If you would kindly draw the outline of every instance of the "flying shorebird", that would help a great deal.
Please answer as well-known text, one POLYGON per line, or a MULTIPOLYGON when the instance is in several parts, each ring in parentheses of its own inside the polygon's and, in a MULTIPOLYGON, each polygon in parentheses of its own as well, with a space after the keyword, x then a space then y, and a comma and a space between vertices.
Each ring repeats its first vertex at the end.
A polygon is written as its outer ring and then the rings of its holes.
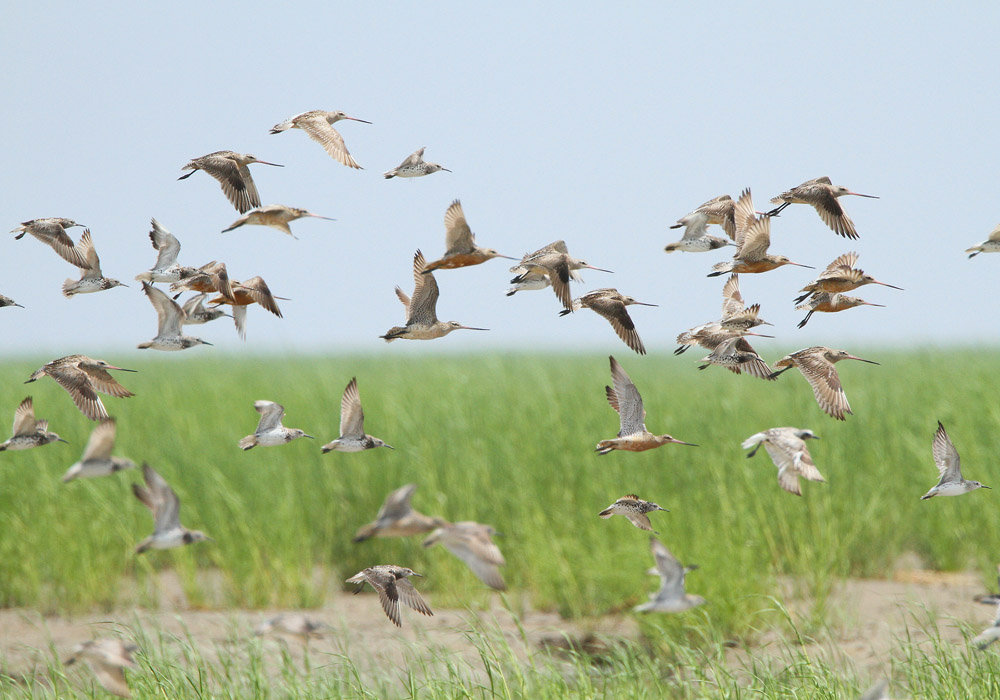
MULTIPOLYGON (((714 347, 711 353, 702 359, 705 364, 699 366, 699 370, 703 370, 713 364, 721 366, 736 374, 744 373, 759 378, 773 381, 776 377, 772 370, 742 335, 757 335, 747 333, 739 335, 730 335, 720 340, 714 347)), ((702 338, 698 341, 703 345, 713 342, 721 336, 714 335, 702 338)), ((684 334, 678 338, 679 342, 684 334)))
POLYGON ((824 271, 811 283, 800 290, 803 294, 795 299, 795 303, 800 303, 810 296, 822 292, 836 293, 849 291, 868 284, 877 284, 899 290, 903 288, 881 282, 861 270, 854 267, 859 256, 857 252, 849 252, 838 257, 830 263, 824 271))
POLYGON ((868 302, 860 298, 838 293, 819 292, 813 294, 806 302, 795 307, 798 310, 808 310, 807 315, 797 325, 798 329, 804 327, 815 312, 833 313, 864 305, 869 305, 879 307, 885 307, 881 304, 868 302))
POLYGON ((266 620, 254 629, 254 634, 258 636, 274 633, 287 634, 298 638, 301 642, 306 643, 311 639, 318 639, 323 637, 325 633, 332 631, 331 627, 322 622, 313 620, 301 613, 283 613, 266 620))
POLYGON ((981 633, 971 640, 974 645, 980 650, 986 649, 988 647, 998 639, 1000 639, 1000 604, 998 604, 995 616, 991 624, 981 633))
POLYGON ((602 518, 606 519, 618 514, 625 516, 635 527, 647 531, 653 531, 647 513, 658 511, 668 511, 657 504, 640 499, 637 495, 630 494, 618 499, 598 514, 602 518))
POLYGON ((53 248, 58 255, 68 262, 80 268, 86 268, 90 265, 83 252, 71 240, 65 229, 77 226, 84 226, 69 219, 54 217, 36 219, 24 222, 10 232, 20 232, 14 239, 19 240, 27 233, 53 248))
POLYGON ((404 537, 431 531, 449 523, 441 518, 427 516, 413 509, 410 502, 417 485, 411 483, 397 489, 388 495, 377 513, 376 520, 359 528, 352 541, 358 543, 373 537, 404 537))
POLYGON ((197 325, 206 323, 224 316, 232 316, 227 314, 218 306, 208 309, 203 305, 208 296, 208 293, 200 293, 186 300, 182 308, 184 314, 182 320, 182 325, 197 325))
POLYGON ((596 446, 595 451, 603 455, 615 450, 621 450, 637 452, 656 448, 669 443, 697 446, 674 438, 668 434, 654 435, 648 431, 644 422, 646 416, 641 396, 628 375, 614 357, 609 356, 613 387, 605 386, 606 397, 611 406, 620 416, 620 430, 616 439, 601 440, 596 446))
MULTIPOLYGON (((723 289, 722 317, 719 321, 706 323, 679 334, 677 340, 679 346, 674 350, 674 354, 680 354, 686 351, 691 345, 696 344, 713 351, 726 341, 732 338, 748 335, 763 337, 774 337, 767 335, 751 332, 750 329, 762 325, 773 325, 759 317, 760 305, 756 304, 747 307, 740 292, 738 275, 733 274, 727 281, 723 289)), ((737 352, 752 353, 757 359, 747 356, 746 361, 754 362, 754 368, 748 366, 741 368, 765 379, 771 372, 748 343, 738 345, 735 343, 719 352, 727 358, 737 359, 737 352), (755 367, 758 371, 752 372, 755 367)), ((741 363, 723 364, 737 371, 741 367, 741 363)))
POLYGON ((424 161, 423 156, 426 147, 421 147, 416 151, 405 159, 394 169, 384 173, 385 179, 390 179, 394 177, 400 177, 409 178, 425 176, 440 171, 452 172, 450 170, 438 164, 424 161))
POLYGON ((130 698, 131 694, 124 673, 124 668, 133 669, 137 667, 132 655, 138 648, 135 644, 116 639, 106 638, 89 640, 78 645, 74 648, 71 656, 64 661, 64 665, 69 666, 81 658, 85 659, 103 688, 108 692, 119 697, 130 698))
POLYGON ((104 476, 123 470, 132 468, 136 466, 132 460, 110 455, 114 447, 116 432, 116 422, 113 417, 100 422, 93 430, 80 460, 72 465, 62 478, 63 483, 79 478, 90 478, 104 476))
POLYGON ((17 303, 12 299, 4 295, 0 294, 0 308, 11 306, 15 306, 20 308, 24 308, 23 306, 17 303))
POLYGON ((305 217, 319 218, 326 220, 335 221, 335 219, 314 214, 304 209, 277 204, 259 206, 247 212, 221 232, 227 232, 247 224, 268 226, 280 230, 296 239, 299 239, 292 232, 288 224, 292 221, 305 217))
POLYGON ((59 358, 48 363, 34 372, 25 383, 33 382, 44 376, 49 376, 68 392, 78 409, 91 420, 97 421, 109 417, 96 391, 120 398, 130 397, 134 395, 115 380, 106 370, 137 371, 111 365, 102 360, 94 359, 84 355, 77 354, 59 358))
MULTIPOLYGON (((736 233, 735 210, 735 202, 728 193, 714 198, 704 203, 687 215, 677 220, 676 224, 669 227, 673 229, 686 227, 684 238, 687 239, 693 225, 700 227, 703 234, 708 224, 716 224, 722 227, 729 238, 735 241, 736 233)), ((717 240, 723 240, 722 245, 727 243, 722 239, 717 240)))
POLYGON ((213 539, 200 531, 192 531, 182 526, 179 519, 180 502, 176 494, 163 477, 147 464, 143 464, 144 487, 136 483, 132 484, 133 492, 137 499, 151 511, 154 522, 154 533, 140 542, 135 551, 138 555, 150 549, 166 549, 213 539))
POLYGON ((391 565, 376 565, 365 569, 345 581, 359 585, 354 594, 360 593, 365 582, 369 583, 378 593, 380 602, 386 615, 397 627, 401 627, 401 618, 399 608, 400 599, 412 609, 427 616, 433 616, 432 611, 407 578, 414 576, 424 576, 408 568, 391 565))
POLYGON ((800 476, 808 480, 821 482, 825 481, 815 465, 804 440, 820 438, 810 430, 791 427, 778 427, 754 434, 742 442, 742 448, 752 450, 746 455, 749 459, 756 454, 760 446, 764 446, 778 470, 778 482, 781 488, 793 494, 801 496, 800 476))
POLYGON ((439 526, 423 541, 423 546, 427 548, 439 543, 454 555, 463 561, 476 576, 488 586, 496 590, 506 590, 506 586, 498 567, 505 566, 505 561, 499 549, 491 538, 498 533, 490 526, 470 521, 464 521, 439 526))
MULTIPOLYGON (((510 272, 515 273, 515 277, 511 279, 511 286, 505 294, 510 297, 518 291, 544 289, 552 284, 551 272, 548 268, 529 265, 540 259, 544 259, 552 262, 554 267, 559 267, 561 262, 566 263, 567 280, 582 282, 582 278, 577 271, 583 268, 611 273, 612 271, 595 267, 580 259, 569 256, 565 241, 558 240, 532 253, 525 254, 519 263, 510 268, 510 272)), ((556 295, 562 300, 563 294, 557 290, 556 295)), ((569 296, 568 283, 565 289, 565 296, 569 296)), ((555 279, 560 280, 558 271, 555 279)))
POLYGON ((428 274, 437 269, 450 269, 480 264, 495 257, 516 260, 512 257, 503 255, 492 249, 481 248, 475 244, 475 235, 471 230, 468 224, 460 201, 456 198, 445 212, 444 221, 446 232, 446 251, 443 257, 426 265, 423 270, 423 274, 428 274))
POLYGON ((227 281, 229 285, 231 298, 227 298, 224 291, 220 291, 220 295, 209 301, 212 305, 227 304, 232 306, 232 317, 240 338, 246 340, 246 325, 247 307, 255 303, 282 319, 282 314, 276 302, 277 297, 273 295, 265 281, 259 275, 243 282, 233 281, 227 281))
POLYGON ((879 363, 852 355, 842 350, 836 350, 823 346, 815 346, 791 353, 775 363, 775 367, 784 368, 773 373, 770 377, 775 378, 789 368, 798 367, 803 376, 811 386, 818 404, 823 411, 838 420, 845 420, 845 415, 852 412, 835 367, 835 363, 845 359, 851 359, 877 365, 879 363))
POLYGON ((343 138, 331 125, 341 120, 352 120, 371 125, 371 122, 347 116, 343 111, 336 111, 311 110, 294 116, 281 123, 277 124, 270 130, 270 134, 276 134, 292 128, 298 128, 304 131, 314 140, 320 143, 330 156, 347 166, 357 169, 362 168, 350 154, 345 145, 343 138))
POLYGON ((15 410, 12 432, 12 437, 0 444, 0 451, 11 451, 28 449, 44 445, 55 441, 68 442, 60 438, 56 433, 48 431, 48 420, 35 418, 32 396, 27 396, 18 406, 15 410))
POLYGON ((650 536, 650 546, 656 565, 649 573, 660 575, 661 581, 660 589, 654 594, 650 594, 648 602, 636 606, 632 609, 637 612, 681 612, 701 605, 707 602, 702 596, 685 593, 685 575, 698 566, 683 566, 655 536, 650 536))
POLYGON ((727 273, 762 273, 784 265, 792 265, 810 268, 810 266, 793 262, 783 256, 769 254, 771 216, 766 214, 757 218, 753 205, 750 190, 745 188, 735 206, 736 236, 737 251, 732 261, 716 263, 708 277, 718 276, 727 273))
POLYGON ((203 344, 208 346, 213 344, 199 338, 188 336, 182 334, 182 326, 184 315, 182 308, 165 293, 147 282, 143 282, 143 291, 156 311, 158 319, 158 327, 157 334, 153 340, 144 342, 137 345, 137 349, 152 349, 164 351, 179 351, 203 344))
POLYGON ((258 163, 278 167, 284 167, 278 164, 263 161, 251 154, 244 154, 226 150, 214 152, 191 160, 181 169, 191 171, 179 177, 178 180, 186 179, 200 169, 218 180, 226 197, 240 213, 261 205, 260 198, 248 167, 249 164, 258 163))
POLYGON ((957 496, 981 488, 991 488, 979 482, 964 479, 961 474, 960 459, 957 451, 947 434, 943 425, 938 420, 938 426, 932 444, 932 454, 939 471, 940 481, 924 495, 921 500, 929 499, 935 496, 957 496))
POLYGON ((631 349, 641 355, 645 355, 646 351, 626 307, 630 305, 659 306, 651 303, 640 302, 629 296, 624 295, 612 288, 606 288, 593 291, 573 301, 571 308, 560 311, 559 315, 564 316, 573 311, 582 308, 589 308, 610 322, 618 337, 631 349))
POLYGON ((184 291, 193 291, 203 293, 220 293, 226 300, 235 301, 232 289, 232 284, 229 278, 225 263, 215 261, 211 261, 196 269, 184 268, 186 272, 182 274, 180 280, 171 284, 170 290, 177 293, 172 297, 176 300, 184 291))
POLYGON ((707 227, 709 219, 707 214, 695 211, 681 219, 685 223, 670 227, 674 228, 681 225, 686 227, 682 238, 678 241, 667 244, 663 249, 668 253, 676 251, 693 252, 705 252, 731 245, 730 241, 724 238, 707 234, 707 227))
POLYGON ((300 429, 292 429, 282 426, 282 420, 284 413, 284 406, 267 400, 256 400, 253 408, 262 415, 254 434, 246 436, 239 441, 240 449, 249 450, 256 446, 273 446, 285 444, 295 439, 302 437, 314 438, 300 429))
POLYGON ((152 268, 135 276, 135 280, 148 282, 175 283, 197 271, 193 268, 186 268, 179 265, 177 259, 181 246, 177 238, 164 227, 153 217, 149 237, 154 249, 158 251, 156 262, 152 268))
POLYGON ((829 177, 824 176, 803 183, 771 199, 771 202, 780 205, 768 213, 769 216, 775 216, 792 203, 803 203, 812 206, 831 230, 844 237, 854 239, 859 238, 853 223, 846 214, 838 198, 845 195, 851 195, 869 198, 879 198, 876 196, 856 193, 843 186, 833 186, 829 177))
POLYGON ((439 295, 438 285, 432 273, 423 274, 426 262, 419 248, 414 255, 413 263, 414 291, 411 299, 397 286, 395 290, 397 296, 407 310, 406 325, 393 327, 380 337, 389 342, 398 338, 423 340, 439 338, 457 329, 488 330, 484 328, 469 327, 455 322, 441 322, 436 317, 436 305, 439 295))
POLYGON ((66 279, 62 286, 63 296, 70 297, 76 294, 87 293, 93 293, 113 288, 119 286, 127 286, 117 280, 104 277, 100 265, 100 261, 92 240, 90 230, 86 228, 77 247, 87 261, 87 265, 80 268, 81 274, 80 280, 66 279))
POLYGON ((357 386, 356 378, 352 378, 343 393, 341 403, 340 437, 321 447, 323 454, 330 451, 351 452, 357 452, 384 446, 394 450, 394 448, 378 438, 365 434, 364 429, 364 415, 357 386))
POLYGON ((965 250, 970 259, 980 253, 1000 252, 1000 225, 997 225, 990 233, 986 240, 976 245, 965 250))

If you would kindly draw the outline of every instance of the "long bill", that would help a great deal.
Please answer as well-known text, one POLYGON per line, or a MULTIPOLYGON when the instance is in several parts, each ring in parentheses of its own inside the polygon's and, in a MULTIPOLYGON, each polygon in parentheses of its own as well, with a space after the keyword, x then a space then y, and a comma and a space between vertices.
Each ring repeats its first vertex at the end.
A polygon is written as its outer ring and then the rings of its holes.
POLYGON ((486 331, 491 330, 487 328, 471 327, 463 325, 459 325, 455 328, 462 329, 477 330, 482 331, 486 331))
POLYGON ((850 191, 845 193, 845 194, 850 195, 859 196, 867 198, 875 198, 877 199, 881 197, 877 196, 858 193, 856 192, 850 191))
POLYGON ((880 365, 880 363, 862 358, 853 355, 847 354, 844 359, 850 359, 857 360, 872 364, 880 365))
POLYGON ((596 267, 588 264, 585 264, 581 266, 583 267, 583 268, 595 270, 613 274, 614 272, 610 270, 596 267))

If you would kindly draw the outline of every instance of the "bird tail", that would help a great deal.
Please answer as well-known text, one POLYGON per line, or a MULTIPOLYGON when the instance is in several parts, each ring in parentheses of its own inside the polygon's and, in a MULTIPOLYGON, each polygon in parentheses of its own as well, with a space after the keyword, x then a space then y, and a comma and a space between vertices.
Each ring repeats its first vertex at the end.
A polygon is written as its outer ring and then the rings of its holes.
POLYGON ((748 438, 741 443, 741 447, 744 449, 754 448, 754 451, 748 456, 752 456, 756 452, 756 448, 762 443, 765 438, 764 433, 757 433, 748 438))
POLYGON ((73 296, 77 292, 72 291, 72 287, 75 282, 73 279, 67 278, 64 282, 62 286, 62 294, 68 298, 73 296))

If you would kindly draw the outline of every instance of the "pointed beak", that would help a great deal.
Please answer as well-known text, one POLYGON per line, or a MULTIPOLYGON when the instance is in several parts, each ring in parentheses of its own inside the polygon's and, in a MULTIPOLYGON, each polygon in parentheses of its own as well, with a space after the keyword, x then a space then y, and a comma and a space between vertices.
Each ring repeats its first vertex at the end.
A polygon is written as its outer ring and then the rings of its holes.
POLYGON ((394 447, 388 444, 384 444, 384 447, 386 447, 390 449, 395 449, 394 447))
POLYGON ((62 442, 68 444, 70 443, 64 439, 60 438, 56 438, 56 441, 62 442))
POLYGON ((311 439, 315 439, 314 436, 309 435, 307 434, 303 434, 303 437, 306 437, 311 439))
POLYGON ((596 267, 591 265, 583 265, 584 268, 609 273, 613 273, 613 271, 596 267))
POLYGON ((670 438, 669 442, 677 444, 685 445, 690 446, 699 446, 699 445, 692 443, 687 442, 674 438, 670 438))
POLYGON ((487 331, 491 329, 485 328, 471 327, 462 325, 460 325, 456 328, 463 329, 476 330, 483 331, 487 331))
POLYGON ((449 169, 444 167, 439 168, 443 171, 450 172, 454 172, 449 169))
POLYGON ((809 269, 817 269, 813 266, 811 266, 803 264, 793 262, 789 261, 787 264, 803 267, 809 269))
POLYGON ((991 487, 987 486, 983 484, 981 484, 981 488, 984 488, 992 490, 991 487))
POLYGON ((847 192, 846 194, 850 195, 859 196, 867 198, 879 198, 878 196, 863 194, 855 192, 847 192))
POLYGON ((903 291, 905 291, 903 288, 882 282, 874 279, 872 283, 903 291))
POLYGON ((845 359, 851 359, 865 362, 867 363, 879 365, 880 363, 862 358, 848 354, 845 359))
POLYGON ((639 302, 637 301, 633 303, 636 305, 641 305, 654 307, 658 307, 660 305, 651 303, 639 302))
MULTIPOLYGON (((774 338, 776 336, 751 332, 747 332, 743 335, 752 335, 758 337, 770 338, 774 338)), ((773 324, 769 324, 767 325, 771 325, 773 324)))
POLYGON ((863 305, 869 305, 879 307, 886 307, 884 306, 886 305, 869 302, 864 302, 863 305))
POLYGON ((314 214, 309 212, 308 216, 315 218, 319 218, 325 220, 336 221, 336 219, 319 215, 314 214))
POLYGON ((498 253, 494 256, 500 258, 514 260, 520 260, 520 258, 517 258, 509 256, 503 255, 498 253))
POLYGON ((412 574, 413 576, 424 577, 424 575, 416 572, 413 572, 412 574))
POLYGON ((282 165, 266 161, 258 160, 253 162, 266 165, 277 167, 286 167, 282 165))
POLYGON ((213 344, 207 341, 202 341, 202 344, 205 345, 212 346, 213 344))
POLYGON ((372 124, 372 122, 358 118, 350 117, 345 116, 344 119, 346 119, 361 122, 361 123, 372 124))
POLYGON ((110 365, 109 364, 105 369, 116 370, 131 372, 137 372, 137 370, 124 368, 110 365))

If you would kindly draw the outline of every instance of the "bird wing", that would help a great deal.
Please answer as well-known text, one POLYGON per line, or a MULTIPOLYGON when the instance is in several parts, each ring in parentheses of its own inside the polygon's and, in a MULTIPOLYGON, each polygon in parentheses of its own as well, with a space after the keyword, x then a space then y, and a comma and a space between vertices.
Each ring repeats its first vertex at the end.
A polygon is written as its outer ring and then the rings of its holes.
POLYGON ((649 517, 644 513, 632 511, 625 511, 623 514, 630 522, 641 530, 652 531, 651 523, 649 517))
POLYGON ((742 242, 738 251, 736 257, 748 262, 761 260, 767 253, 770 243, 770 217, 762 216, 749 225, 745 230, 742 242))
POLYGON ((205 310, 203 303, 207 297, 207 293, 200 293, 186 300, 182 308, 185 317, 190 317, 197 313, 204 312, 205 310))
POLYGON ((815 199, 811 202, 823 221, 836 233, 845 237, 855 239, 859 237, 852 222, 844 211, 839 201, 830 189, 823 188, 815 199))
POLYGON ((1000 241, 1000 225, 997 225, 990 233, 987 240, 990 241, 1000 241))
POLYGON ((427 604, 413 585, 407 578, 400 578, 395 581, 395 586, 398 597, 408 606, 412 609, 425 615, 431 616, 433 613, 427 604))
POLYGON ((239 284, 235 285, 238 289, 246 293, 258 304, 271 313, 281 318, 282 314, 271 291, 266 283, 260 276, 256 276, 239 284))
POLYGON ((352 378, 343 393, 341 403, 340 432, 341 437, 351 437, 364 438, 363 424, 364 416, 357 385, 356 378, 352 378))
POLYGON ((314 140, 321 144, 329 155, 346 166, 358 169, 361 167, 353 158, 346 147, 343 137, 339 133, 327 120, 323 113, 315 114, 307 113, 296 119, 296 125, 304 131, 314 140))
POLYGON ((441 541, 448 551, 463 561, 476 576, 487 585, 497 590, 505 590, 506 586, 497 568, 504 565, 505 561, 497 546, 491 541, 488 527, 474 523, 458 523, 446 529, 446 534, 441 541))
POLYGON ((800 357, 797 364, 801 372, 813 389, 815 397, 821 409, 829 415, 839 420, 844 420, 845 413, 852 413, 834 364, 817 354, 810 354, 800 357))
POLYGON ((422 253, 418 250, 414 257, 414 277, 415 285, 406 321, 406 325, 417 324, 425 324, 430 325, 437 322, 436 311, 436 305, 439 295, 439 289, 433 273, 421 274, 426 264, 422 253))
POLYGON ((255 410, 261 414, 256 433, 266 432, 275 428, 281 426, 284 410, 283 406, 277 403, 266 400, 259 400, 254 403, 255 410))
POLYGON ((241 214, 260 205, 260 199, 249 170, 245 165, 241 165, 233 158, 221 156, 208 156, 203 161, 201 168, 218 181, 226 197, 241 214))
POLYGON ((13 436, 33 434, 36 430, 37 423, 34 412, 33 405, 33 399, 29 396, 22 401, 15 410, 12 432, 13 436))
POLYGON ((685 224, 685 229, 681 239, 685 241, 699 239, 705 235, 707 231, 708 221, 708 214, 702 212, 696 211, 687 215, 681 221, 685 224))
POLYGON ((962 480, 960 469, 960 456, 939 420, 932 444, 932 452, 942 483, 962 480))
POLYGON ((660 598, 681 599, 684 595, 684 570, 682 565, 671 553, 655 536, 650 536, 650 542, 651 550, 656 564, 656 568, 661 578, 661 588, 655 597, 660 598))
POLYGON ((76 367, 68 366, 62 367, 48 369, 46 373, 69 393, 75 405, 91 420, 98 420, 108 418, 108 415, 100 399, 95 392, 89 375, 76 367))
POLYGON ((369 568, 363 572, 364 578, 378 593, 380 602, 387 617, 396 625, 401 627, 401 619, 398 602, 399 596, 395 578, 392 574, 385 574, 369 568))
POLYGON ((95 459, 105 460, 109 458, 114 445, 116 433, 116 422, 114 418, 109 418, 100 422, 92 431, 82 457, 80 461, 85 461, 95 459))
POLYGON ((446 255, 470 253, 474 250, 474 236, 466 220, 460 201, 456 199, 451 204, 446 211, 444 218, 444 222, 446 230, 446 255))
POLYGON ((590 308, 609 321, 619 338, 631 349, 641 355, 647 353, 624 303, 616 299, 598 298, 589 304, 590 308))
POLYGON ((726 283, 723 289, 722 318, 724 320, 729 319, 743 311, 745 306, 740 290, 739 283, 739 279, 737 274, 732 274, 726 283))
POLYGON ((153 217, 151 221, 152 228, 149 233, 150 239, 155 250, 157 250, 158 254, 154 269, 165 269, 176 263, 181 246, 177 238, 175 237, 153 217))
POLYGON ((143 502, 153 510, 154 526, 154 534, 169 531, 180 527, 179 514, 179 500, 176 494, 166 481, 149 464, 143 464, 143 471, 144 479, 147 486, 148 502, 140 497, 143 502))
POLYGON ((388 521, 393 522, 405 516, 412 510, 410 502, 417 485, 411 483, 397 489, 388 495, 380 508, 376 517, 376 521, 388 521))
POLYGON ((408 312, 411 300, 411 299, 399 286, 395 287, 395 292, 398 298, 407 310, 408 312))
POLYGON ((96 391, 119 398, 132 397, 134 394, 121 385, 109 372, 99 367, 95 367, 85 370, 81 370, 89 379, 90 383, 96 391))
POLYGON ((748 188, 743 190, 735 204, 734 209, 735 241, 738 248, 742 248, 747 229, 756 221, 756 215, 750 190, 748 188))
POLYGON ((859 255, 857 252, 849 252, 839 256, 830 263, 824 271, 824 273, 829 273, 838 272, 841 268, 848 269, 852 269, 857 262, 859 255))
POLYGON ((703 212, 720 223, 720 225, 724 230, 730 239, 735 239, 736 232, 735 213, 735 208, 734 203, 730 195, 726 194, 712 199, 698 207, 697 212, 703 212))
POLYGON ((615 358, 611 355, 610 360, 613 388, 608 387, 606 391, 609 403, 620 415, 620 428, 619 437, 643 432, 646 428, 644 423, 646 415, 641 396, 631 379, 615 358))
POLYGON ((43 224, 35 224, 28 227, 28 233, 49 246, 63 259, 80 268, 89 268, 89 263, 83 253, 73 242, 62 226, 53 222, 43 224))
POLYGON ((181 327, 184 316, 184 312, 179 305, 161 290, 146 282, 143 282, 143 290, 153 307, 157 311, 158 323, 157 337, 177 337, 181 335, 181 327))
POLYGON ((100 266, 100 261, 96 249, 93 244, 90 229, 85 229, 81 237, 78 247, 80 251, 87 263, 86 268, 80 268, 84 271, 83 278, 93 278, 100 279, 103 275, 100 266))
POLYGON ((402 161, 397 168, 397 170, 410 166, 415 166, 424 161, 422 157, 426 147, 421 147, 402 161))

